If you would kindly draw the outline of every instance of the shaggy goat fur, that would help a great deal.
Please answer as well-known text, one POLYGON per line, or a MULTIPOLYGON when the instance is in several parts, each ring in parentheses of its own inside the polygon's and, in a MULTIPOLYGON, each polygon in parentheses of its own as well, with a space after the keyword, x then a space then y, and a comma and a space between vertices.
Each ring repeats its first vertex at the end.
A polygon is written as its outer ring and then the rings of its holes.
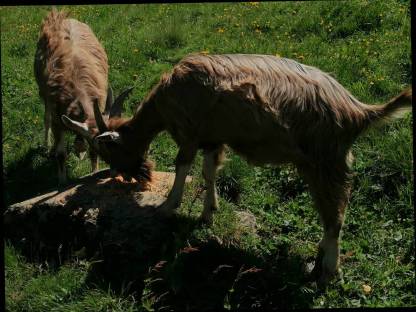
MULTIPOLYGON (((39 94, 45 103, 45 144, 49 147, 49 129, 51 125, 54 138, 53 150, 56 154, 58 161, 60 182, 64 182, 66 178, 64 163, 66 157, 65 144, 63 140, 64 127, 61 120, 61 115, 66 115, 75 120, 83 122, 87 119, 91 127, 95 124, 93 109, 93 100, 97 99, 102 112, 106 104, 108 81, 108 71, 107 56, 103 48, 89 27, 85 24, 73 19, 68 19, 66 13, 52 10, 43 21, 38 42, 34 65, 35 75, 39 88, 39 94)), ((98 170, 97 155, 90 150, 91 161, 93 170, 98 170)), ((75 146, 82 151, 83 145, 81 138, 77 137, 75 146)))
POLYGON ((304 65, 288 59, 264 55, 192 55, 185 58, 174 67, 171 73, 165 74, 138 108, 134 116, 130 119, 108 123, 108 131, 97 136, 93 140, 97 152, 116 169, 135 175, 145 159, 150 144, 160 131, 167 130, 180 148, 176 161, 176 173, 174 185, 166 201, 159 209, 169 214, 180 205, 185 179, 198 149, 204 150, 203 174, 207 189, 202 217, 205 222, 212 222, 212 213, 219 206, 215 189, 215 177, 224 157, 224 144, 228 146, 254 164, 272 164, 293 163, 309 185, 315 205, 320 215, 325 233, 320 243, 314 271, 320 284, 325 285, 339 270, 339 236, 350 191, 350 166, 352 161, 351 146, 360 133, 375 123, 397 117, 397 113, 410 110, 412 91, 408 89, 384 105, 366 105, 356 99, 332 77, 316 68, 304 65))

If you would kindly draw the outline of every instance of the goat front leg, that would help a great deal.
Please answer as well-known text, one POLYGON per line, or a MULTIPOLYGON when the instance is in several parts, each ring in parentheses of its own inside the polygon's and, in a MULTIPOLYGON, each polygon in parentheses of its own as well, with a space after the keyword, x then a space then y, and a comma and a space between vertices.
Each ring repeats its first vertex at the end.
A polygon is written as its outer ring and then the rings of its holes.
POLYGON ((84 138, 81 137, 83 136, 77 135, 74 141, 74 151, 76 156, 81 160, 83 160, 85 156, 87 148, 86 142, 85 142, 84 138))
POLYGON ((44 122, 44 126, 45 130, 44 135, 44 146, 47 148, 48 152, 52 152, 50 151, 51 145, 50 135, 51 125, 51 110, 50 103, 49 105, 45 99, 44 101, 45 105, 44 122))
POLYGON ((206 192, 204 200, 204 208, 200 218, 204 223, 208 224, 212 224, 213 220, 213 214, 218 208, 218 198, 215 185, 215 181, 217 172, 219 170, 224 159, 224 146, 222 145, 212 150, 204 151, 204 156, 202 174, 204 178, 206 186, 206 192))
POLYGON ((53 146, 52 147, 51 138, 51 130, 52 114, 52 110, 51 103, 48 103, 47 100, 44 100, 45 104, 45 113, 43 117, 43 122, 45 127, 45 131, 43 141, 44 139, 44 145, 49 155, 49 157, 52 157, 55 153, 56 149, 56 145, 55 142, 53 146))
POLYGON ((64 136, 64 132, 62 128, 58 125, 54 123, 52 125, 52 131, 54 138, 54 144, 53 149, 55 152, 55 156, 57 161, 58 167, 58 174, 59 184, 65 184, 67 181, 67 177, 65 164, 67 156, 66 147, 64 136))
POLYGON ((181 147, 176 158, 176 170, 174 183, 172 188, 165 202, 158 208, 158 212, 166 216, 171 216, 174 212, 175 209, 179 207, 182 199, 185 180, 197 151, 197 148, 183 148, 181 147))
POLYGON ((98 159, 98 155, 91 147, 89 150, 89 155, 91 163, 92 172, 97 172, 99 168, 98 159))

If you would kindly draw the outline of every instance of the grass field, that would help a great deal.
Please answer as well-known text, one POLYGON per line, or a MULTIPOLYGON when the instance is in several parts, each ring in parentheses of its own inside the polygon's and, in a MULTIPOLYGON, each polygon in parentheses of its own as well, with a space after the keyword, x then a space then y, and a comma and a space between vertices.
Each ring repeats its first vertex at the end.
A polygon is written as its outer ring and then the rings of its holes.
MULTIPOLYGON (((5 253, 6 305, 7 311, 140 311, 218 308, 232 309, 256 307, 267 308, 365 307, 416 306, 415 282, 412 141, 412 115, 365 134, 355 143, 354 186, 343 230, 341 248, 344 282, 331 284, 325 292, 318 292, 305 282, 302 267, 313 261, 322 231, 308 191, 293 167, 252 167, 231 151, 227 151, 228 160, 218 179, 221 209, 217 212, 212 227, 194 225, 204 203, 197 195, 202 184, 200 154, 192 168, 193 182, 187 186, 177 222, 173 224, 165 245, 156 247, 157 252, 144 262, 116 263, 112 269, 118 277, 117 283, 103 275, 92 280, 91 273, 96 262, 109 260, 100 255, 94 260, 74 256, 57 266, 21 252, 18 245, 6 240, 5 253), (258 232, 239 226, 235 211, 249 212, 257 218, 258 232), (189 245, 198 247, 198 251, 188 252, 189 245)), ((410 1, 389 0, 377 1, 359 1, 341 2, 248 2, 244 3, 66 6, 72 17, 89 24, 107 51, 110 67, 109 78, 115 92, 134 84, 134 91, 127 103, 126 115, 130 115, 161 75, 187 54, 191 52, 272 54, 292 58, 330 73, 359 99, 369 104, 385 102, 411 84, 412 74, 410 39, 410 1)), ((45 192, 57 185, 56 163, 48 159, 42 146, 43 128, 43 105, 39 97, 33 71, 33 61, 40 23, 51 7, 1 7, 1 68, 4 196, 7 205, 45 192)), ((155 161, 157 170, 172 171, 177 148, 168 135, 163 132, 151 145, 150 158, 155 161)), ((89 172, 89 160, 80 161, 71 153, 67 170, 72 180, 89 172)))

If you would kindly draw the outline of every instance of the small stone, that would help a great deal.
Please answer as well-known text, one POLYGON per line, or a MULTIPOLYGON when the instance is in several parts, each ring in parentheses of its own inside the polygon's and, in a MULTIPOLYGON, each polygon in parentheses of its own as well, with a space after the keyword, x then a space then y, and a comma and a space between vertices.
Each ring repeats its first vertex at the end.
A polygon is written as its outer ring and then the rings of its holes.
POLYGON ((254 232, 256 232, 257 225, 256 221, 256 217, 251 213, 246 211, 237 211, 236 214, 240 221, 240 223, 242 226, 252 230, 254 232))

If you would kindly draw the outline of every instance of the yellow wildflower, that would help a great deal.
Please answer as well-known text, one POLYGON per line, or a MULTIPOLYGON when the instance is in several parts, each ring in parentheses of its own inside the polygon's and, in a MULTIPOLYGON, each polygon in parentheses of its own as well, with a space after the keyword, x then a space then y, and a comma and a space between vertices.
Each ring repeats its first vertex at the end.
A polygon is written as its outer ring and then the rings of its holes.
POLYGON ((362 286, 363 291, 365 294, 369 294, 370 293, 372 289, 371 286, 364 284, 362 286))

